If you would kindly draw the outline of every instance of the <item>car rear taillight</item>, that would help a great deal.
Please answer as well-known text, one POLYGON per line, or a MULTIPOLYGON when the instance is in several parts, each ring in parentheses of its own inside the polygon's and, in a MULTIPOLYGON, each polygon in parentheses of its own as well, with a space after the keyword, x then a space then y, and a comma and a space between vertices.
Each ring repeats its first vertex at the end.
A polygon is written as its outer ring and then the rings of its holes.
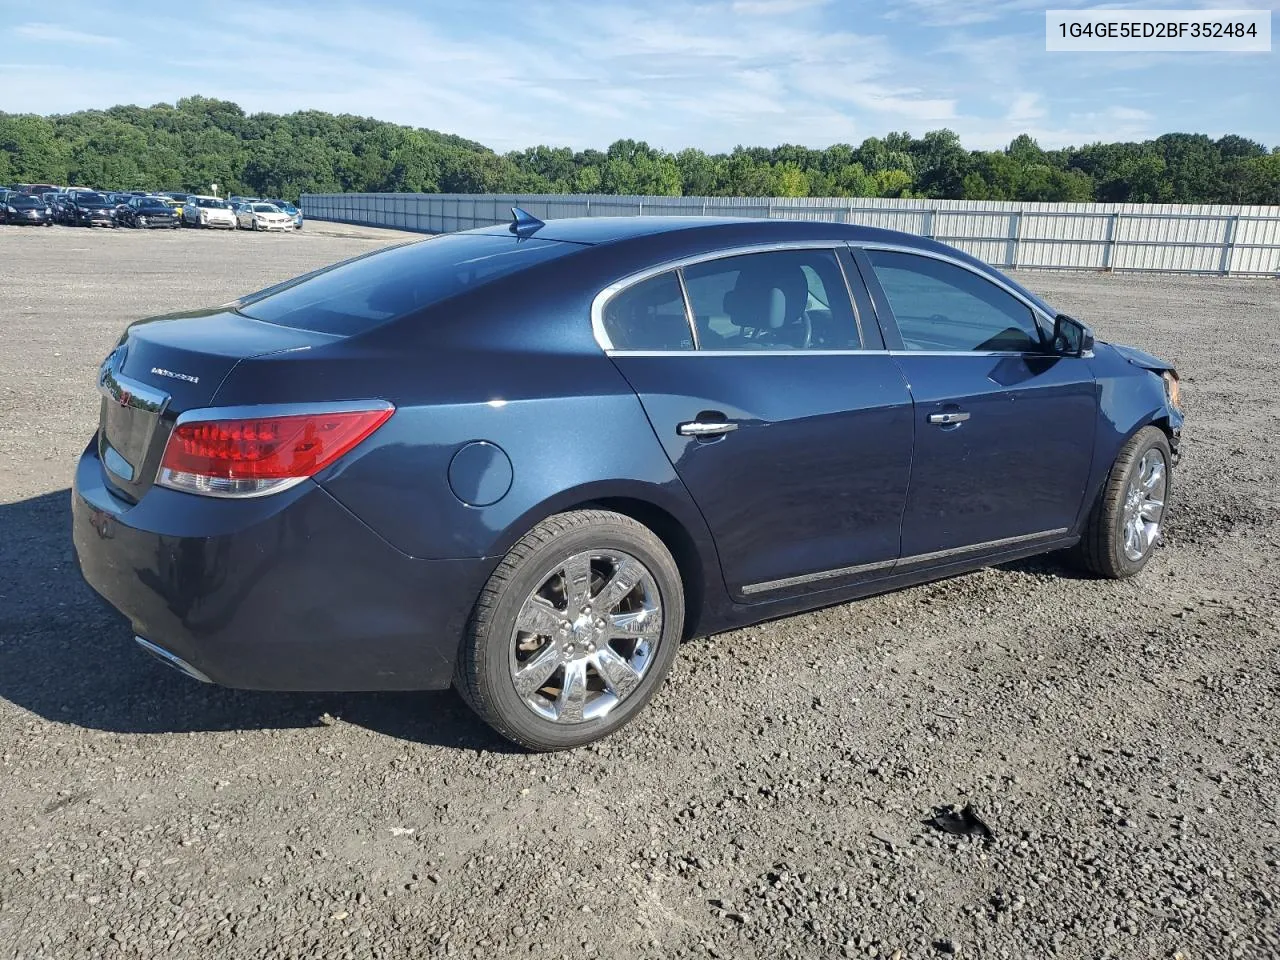
POLYGON ((395 411, 390 404, 378 403, 361 410, 344 405, 339 409, 229 418, 180 417, 167 442, 157 478, 158 484, 180 491, 215 497, 254 497, 282 491, 305 480, 337 460, 377 430, 395 411))

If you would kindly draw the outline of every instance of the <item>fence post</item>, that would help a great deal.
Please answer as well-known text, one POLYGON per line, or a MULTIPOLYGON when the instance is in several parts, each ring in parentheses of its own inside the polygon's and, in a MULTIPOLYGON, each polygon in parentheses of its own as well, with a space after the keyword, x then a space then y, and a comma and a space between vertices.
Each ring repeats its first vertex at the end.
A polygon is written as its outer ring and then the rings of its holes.
POLYGON ((1232 254, 1236 240, 1240 216, 1236 214, 1228 222, 1220 263, 1219 272, 1225 276, 1230 275, 1233 258, 1232 254))
POLYGON ((1117 244, 1118 227, 1120 218, 1120 212, 1113 212, 1108 222, 1106 241, 1107 245, 1104 251, 1104 258, 1103 269, 1107 271, 1113 270, 1115 266, 1115 256, 1117 244))
POLYGON ((644 206, 643 199, 638 200, 638 216, 643 216, 644 209, 643 211, 644 206))
POLYGON ((923 236, 930 239, 934 239, 934 219, 935 211, 932 207, 925 210, 923 226, 923 236))
POLYGON ((701 215, 705 217, 707 214, 707 203, 704 198, 701 205, 701 215))
POLYGON ((1010 214, 1010 231, 1011 237, 1009 255, 1009 263, 1011 268, 1017 268, 1019 264, 1019 248, 1023 215, 1023 211, 1019 210, 1010 214))
POLYGON ((585 200, 586 208, 585 216, 590 217, 591 215, 591 201, 589 197, 585 200))

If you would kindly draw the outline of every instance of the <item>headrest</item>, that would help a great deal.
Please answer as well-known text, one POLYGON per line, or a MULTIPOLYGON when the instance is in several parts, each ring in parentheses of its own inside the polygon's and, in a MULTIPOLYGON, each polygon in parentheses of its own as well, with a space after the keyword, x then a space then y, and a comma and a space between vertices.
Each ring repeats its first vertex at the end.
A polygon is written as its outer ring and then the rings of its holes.
POLYGON ((807 304, 808 296, 808 284, 804 272, 797 264, 762 275, 744 270, 740 272, 734 288, 724 294, 723 309, 736 326, 758 329, 777 329, 800 318, 807 304))

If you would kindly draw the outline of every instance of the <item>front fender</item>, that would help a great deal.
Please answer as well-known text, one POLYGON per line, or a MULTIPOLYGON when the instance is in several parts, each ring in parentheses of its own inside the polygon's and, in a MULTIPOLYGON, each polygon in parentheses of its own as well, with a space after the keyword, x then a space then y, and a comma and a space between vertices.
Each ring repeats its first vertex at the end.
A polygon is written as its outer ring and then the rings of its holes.
POLYGON ((1099 415, 1091 473, 1086 495, 1077 523, 1077 533, 1081 529, 1122 448, 1139 429, 1156 424, 1167 433, 1176 457, 1183 420, 1182 414, 1169 404, 1161 375, 1163 371, 1176 372, 1170 364, 1135 348, 1098 344, 1091 362, 1098 391, 1099 415))

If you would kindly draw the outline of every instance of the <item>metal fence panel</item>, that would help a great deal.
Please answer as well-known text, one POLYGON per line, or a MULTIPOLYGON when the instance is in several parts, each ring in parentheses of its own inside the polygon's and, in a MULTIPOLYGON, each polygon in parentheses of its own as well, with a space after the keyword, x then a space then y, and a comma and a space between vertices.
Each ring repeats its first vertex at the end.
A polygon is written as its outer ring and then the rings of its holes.
POLYGON ((760 198, 570 195, 310 194, 302 196, 302 207, 307 218, 392 227, 428 233, 450 232, 508 222, 510 206, 520 206, 541 219, 589 216, 720 216, 832 221, 900 231, 941 240, 997 266, 1054 269, 1211 273, 1244 276, 1280 277, 1280 207, 1205 205, 1076 203, 1072 204, 870 198, 760 198))

